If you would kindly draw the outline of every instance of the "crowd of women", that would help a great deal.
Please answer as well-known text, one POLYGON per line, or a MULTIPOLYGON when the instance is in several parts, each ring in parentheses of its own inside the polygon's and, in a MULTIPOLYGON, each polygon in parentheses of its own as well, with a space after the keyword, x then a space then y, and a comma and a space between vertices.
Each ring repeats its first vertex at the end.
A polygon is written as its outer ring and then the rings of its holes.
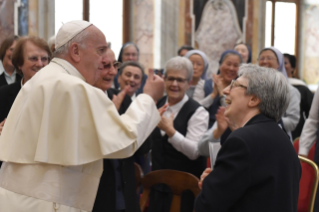
MULTIPOLYGON (((178 56, 169 60, 164 68, 164 77, 166 89, 163 99, 158 102, 158 107, 160 111, 165 107, 164 115, 157 128, 135 156, 128 160, 111 160, 105 161, 104 170, 113 170, 114 177, 102 176, 97 202, 94 211, 98 211, 99 207, 103 208, 103 203, 99 204, 99 197, 110 191, 102 191, 103 183, 113 179, 113 186, 118 188, 112 190, 115 200, 107 205, 114 204, 114 209, 119 210, 133 208, 138 207, 135 201, 126 196, 127 192, 122 185, 124 181, 134 185, 133 162, 138 162, 146 173, 152 170, 165 169, 174 169, 189 172, 199 177, 206 167, 206 157, 216 158, 217 151, 213 156, 209 152, 208 143, 213 142, 220 147, 231 132, 237 128, 225 118, 223 112, 226 105, 223 92, 237 77, 237 73, 241 64, 251 63, 252 53, 248 45, 241 43, 232 48, 225 51, 219 58, 219 68, 213 76, 207 76, 207 71, 209 67, 209 61, 205 53, 188 46, 182 46, 178 51, 178 56), (152 150, 152 159, 150 159, 150 150, 152 150), (149 161, 152 160, 152 169, 149 161), (120 167, 126 166, 125 170, 120 167)), ((0 48, 0 132, 5 124, 5 120, 15 99, 21 88, 36 72, 49 63, 54 51, 54 45, 48 45, 43 39, 35 37, 18 38, 17 36, 11 36, 4 40, 0 48)), ((278 124, 290 137, 291 141, 301 135, 302 129, 310 109, 313 95, 302 81, 292 78, 296 65, 295 57, 288 54, 283 55, 276 47, 266 47, 260 51, 257 62, 259 66, 272 68, 283 74, 291 84, 289 87, 290 99, 287 110, 278 124)), ((143 65, 139 63, 139 48, 133 43, 129 42, 123 45, 117 60, 113 51, 109 48, 108 53, 109 63, 101 74, 101 79, 95 86, 108 94, 109 98, 116 98, 120 90, 125 92, 128 96, 119 109, 120 114, 124 112, 132 100, 143 91, 143 87, 147 78, 143 65)), ((167 205, 157 199, 166 199, 164 194, 167 188, 159 187, 152 192, 154 199, 150 201, 160 206, 149 206, 155 208, 167 205)), ((185 211, 193 207, 189 206, 185 211)))

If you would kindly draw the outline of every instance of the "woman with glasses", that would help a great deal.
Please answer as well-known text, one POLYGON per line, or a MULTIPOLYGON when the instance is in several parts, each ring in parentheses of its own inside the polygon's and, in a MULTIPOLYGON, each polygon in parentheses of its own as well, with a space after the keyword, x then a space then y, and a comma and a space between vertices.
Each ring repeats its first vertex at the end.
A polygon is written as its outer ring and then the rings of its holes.
POLYGON ((12 54, 12 62, 14 66, 18 73, 23 76, 21 80, 12 84, 4 86, 0 88, 0 118, 1 122, 0 127, 2 127, 5 123, 5 119, 9 112, 14 101, 22 86, 35 75, 38 71, 49 63, 51 56, 51 52, 49 47, 46 41, 38 37, 24 37, 19 39, 16 45, 12 54))
MULTIPOLYGON (((134 163, 134 157, 130 157, 123 159, 103 159, 103 171, 93 209, 93 212, 102 212, 107 211, 111 212, 122 211, 139 211, 138 198, 134 198, 136 195, 136 185, 134 163)), ((110 63, 105 65, 100 78, 94 86, 100 89, 108 95, 118 109, 119 114, 124 114, 130 105, 132 101, 129 95, 125 95, 125 92, 121 93, 117 89, 111 88, 113 80, 121 63, 116 61, 114 53, 109 47, 106 53, 110 63)), ((133 155, 139 155, 144 153, 139 153, 141 148, 133 155)))
MULTIPOLYGON (((291 85, 289 84, 290 99, 288 107, 285 112, 282 118, 282 120, 284 127, 291 139, 292 141, 292 137, 291 132, 297 127, 300 117, 300 103, 301 97, 299 91, 291 85)), ((283 54, 277 49, 274 47, 268 47, 261 50, 261 51, 258 58, 258 62, 259 66, 271 68, 277 70, 284 75, 288 82, 288 80, 287 73, 285 69, 284 58, 283 54)))
MULTIPOLYGON (((152 170, 170 169, 180 171, 187 172, 199 177, 206 166, 206 159, 200 156, 197 150, 197 143, 199 139, 207 129, 208 125, 208 112, 197 102, 187 96, 185 92, 189 89, 191 80, 193 75, 193 64, 186 58, 178 56, 169 60, 165 66, 165 85, 167 96, 165 96, 157 102, 157 107, 160 108, 167 104, 166 110, 163 114, 160 122, 157 127, 150 136, 150 140, 152 144, 152 170)), ((156 185, 152 190, 150 196, 150 202, 149 211, 167 211, 164 209, 169 209, 169 201, 171 193, 166 185, 156 185)), ((192 194, 186 193, 182 198, 182 207, 181 211, 193 211, 193 204, 194 198, 192 194)))

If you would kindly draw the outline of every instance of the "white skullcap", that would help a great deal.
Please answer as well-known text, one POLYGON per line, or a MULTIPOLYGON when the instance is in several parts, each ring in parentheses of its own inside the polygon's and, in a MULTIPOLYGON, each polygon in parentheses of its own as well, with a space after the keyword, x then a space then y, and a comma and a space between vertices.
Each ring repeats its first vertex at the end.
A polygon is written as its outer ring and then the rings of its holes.
POLYGON ((92 25, 92 24, 86 21, 80 20, 74 20, 76 21, 71 21, 63 25, 59 30, 56 36, 55 45, 55 49, 57 49, 59 48, 68 42, 72 39, 77 35, 88 27, 92 25))

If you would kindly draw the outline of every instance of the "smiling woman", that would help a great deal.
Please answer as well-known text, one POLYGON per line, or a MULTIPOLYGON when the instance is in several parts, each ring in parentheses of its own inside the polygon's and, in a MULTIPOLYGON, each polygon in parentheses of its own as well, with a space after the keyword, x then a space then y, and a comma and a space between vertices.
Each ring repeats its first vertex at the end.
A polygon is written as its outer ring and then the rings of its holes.
MULTIPOLYGON (((208 112, 197 102, 187 96, 185 91, 189 88, 193 73, 193 64, 186 58, 178 56, 170 59, 165 66, 165 85, 167 96, 165 96, 157 102, 157 107, 162 108, 164 104, 168 104, 166 111, 163 114, 160 122, 150 137, 152 144, 152 170, 171 169, 190 173, 198 177, 204 169, 206 164, 206 158, 200 156, 197 150, 197 142, 207 129, 208 123, 208 112)), ((161 185, 157 185, 151 190, 149 211, 167 211, 163 209, 169 204, 169 200, 170 191, 166 192, 166 187, 161 185)), ((190 209, 193 209, 193 200, 194 198, 192 194, 187 193, 181 197, 181 204, 190 209)))
POLYGON ((136 95, 136 91, 140 88, 144 77, 144 70, 143 66, 139 63, 137 62, 130 61, 123 63, 119 71, 118 81, 120 86, 120 89, 123 90, 128 86, 127 93, 132 99, 132 100, 135 99, 136 95))
POLYGON ((202 192, 196 197, 195 208, 196 212, 217 211, 296 211, 298 202, 299 184, 301 173, 300 163, 295 151, 288 138, 285 132, 278 126, 277 122, 283 115, 286 110, 289 97, 289 86, 287 81, 283 75, 272 69, 260 67, 250 64, 245 64, 240 67, 239 74, 239 78, 230 86, 224 89, 224 94, 230 103, 225 110, 225 116, 239 128, 231 133, 223 144, 217 156, 216 162, 213 170, 206 170, 201 177, 202 192), (223 203, 226 199, 230 204, 223 203), (255 201, 250 201, 253 195, 255 201), (273 194, 270 198, 267 194, 273 194), (282 201, 278 205, 278 199, 282 201))
POLYGON ((19 40, 13 52, 12 59, 12 63, 19 73, 23 75, 22 85, 29 80, 42 68, 48 64, 52 55, 49 47, 46 41, 38 37, 24 37, 19 40))
POLYGON ((47 43, 42 39, 38 37, 24 37, 19 39, 16 45, 12 54, 12 61, 13 65, 19 74, 23 75, 23 78, 16 82, 12 84, 4 86, 0 88, 0 100, 1 104, 0 109, 0 118, 1 122, 7 117, 13 103, 22 86, 29 80, 42 68, 48 64, 51 56, 51 52, 47 43))
POLYGON ((223 95, 223 91, 232 81, 233 80, 237 78, 237 73, 242 62, 242 58, 241 56, 237 51, 233 50, 226 50, 221 56, 219 63, 220 64, 219 71, 219 75, 215 75, 213 76, 214 84, 213 92, 209 95, 209 98, 206 98, 208 106, 209 105, 210 106, 208 110, 209 110, 210 116, 210 127, 215 123, 216 119, 215 115, 217 112, 220 106, 224 106, 225 105, 223 95))
MULTIPOLYGON (((289 83, 289 88, 290 98, 288 107, 284 114, 282 118, 282 120, 284 127, 291 138, 292 138, 291 132, 295 129, 299 121, 300 117, 300 101, 301 99, 299 91, 291 85, 289 83)), ((288 82, 287 72, 286 74, 286 72, 284 62, 284 57, 283 55, 277 48, 273 47, 267 47, 269 48, 265 48, 260 52, 258 60, 259 66, 265 67, 272 68, 278 71, 283 75, 284 75, 288 82)))

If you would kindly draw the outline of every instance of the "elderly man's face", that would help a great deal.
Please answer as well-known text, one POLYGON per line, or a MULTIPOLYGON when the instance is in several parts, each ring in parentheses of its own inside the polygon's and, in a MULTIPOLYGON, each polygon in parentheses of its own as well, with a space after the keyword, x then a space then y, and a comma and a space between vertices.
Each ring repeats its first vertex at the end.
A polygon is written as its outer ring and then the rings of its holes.
POLYGON ((23 82, 27 82, 30 79, 42 68, 48 64, 49 60, 48 52, 46 50, 39 47, 33 43, 29 41, 27 41, 23 49, 24 61, 23 65, 19 67, 23 74, 23 82))
POLYGON ((119 75, 118 80, 122 91, 126 86, 130 85, 129 86, 128 95, 131 96, 135 93, 138 88, 140 88, 142 81, 142 76, 143 78, 142 72, 140 69, 140 68, 133 66, 126 66, 123 70, 121 75, 119 75))
POLYGON ((169 70, 167 71, 167 75, 165 78, 165 84, 166 92, 168 97, 168 101, 170 105, 173 105, 177 103, 182 100, 185 94, 185 93, 189 88, 188 76, 187 71, 183 70, 169 70))
POLYGON ((247 79, 243 77, 239 77, 236 81, 232 81, 231 85, 230 85, 223 90, 224 95, 226 95, 225 100, 227 106, 225 110, 225 116, 229 118, 232 122, 236 123, 240 123, 241 119, 249 110, 248 104, 251 98, 251 96, 246 94, 248 83, 247 79))
POLYGON ((89 84, 93 85, 97 82, 100 77, 101 73, 108 61, 106 51, 107 53, 107 43, 104 35, 99 29, 92 25, 86 29, 90 31, 89 35, 85 42, 85 48, 80 47, 80 62, 79 67, 80 65, 79 71, 89 84))
POLYGON ((95 86, 105 91, 111 88, 114 78, 117 73, 118 66, 116 65, 118 64, 115 58, 114 52, 110 49, 107 50, 107 55, 108 61, 101 73, 101 75, 97 82, 96 84, 95 82, 95 86))

